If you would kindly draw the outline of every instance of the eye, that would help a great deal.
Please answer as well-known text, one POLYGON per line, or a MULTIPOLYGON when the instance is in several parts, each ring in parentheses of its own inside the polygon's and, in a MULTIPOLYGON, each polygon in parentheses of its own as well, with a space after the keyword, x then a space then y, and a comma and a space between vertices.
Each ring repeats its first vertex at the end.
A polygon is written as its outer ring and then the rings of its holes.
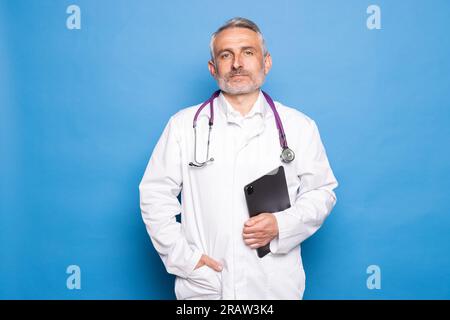
POLYGON ((230 53, 222 53, 220 56, 221 59, 226 59, 230 57, 230 53))
POLYGON ((250 50, 246 50, 245 52, 244 50, 244 54, 247 56, 252 56, 253 54, 254 53, 250 50))

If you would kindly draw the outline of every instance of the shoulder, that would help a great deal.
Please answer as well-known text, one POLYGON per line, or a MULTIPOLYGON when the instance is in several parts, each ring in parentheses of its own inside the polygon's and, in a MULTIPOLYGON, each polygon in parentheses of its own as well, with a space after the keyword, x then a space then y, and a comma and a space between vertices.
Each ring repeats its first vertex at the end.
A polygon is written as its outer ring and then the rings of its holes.
POLYGON ((175 123, 177 124, 181 124, 186 122, 190 122, 192 125, 193 118, 200 104, 196 105, 183 108, 174 113, 170 118, 170 121, 175 123))
POLYGON ((276 107, 279 114, 282 119, 283 123, 285 122, 290 124, 295 127, 307 129, 313 129, 316 125, 315 121, 310 117, 303 112, 296 108, 282 104, 281 102, 275 101, 276 107))
POLYGON ((180 131, 184 129, 192 129, 193 121, 195 114, 200 106, 202 104, 200 103, 198 104, 180 109, 170 116, 170 118, 167 124, 177 129, 177 131, 180 131))
POLYGON ((186 107, 178 110, 178 111, 171 115, 166 125, 169 129, 174 134, 178 141, 183 141, 185 136, 192 131, 193 121, 196 112, 201 104, 186 107))
POLYGON ((305 145, 309 145, 312 141, 320 142, 320 135, 318 127, 316 123, 312 118, 296 108, 290 107, 282 104, 276 101, 276 106, 281 118, 282 123, 290 144, 294 149, 300 146, 305 145))

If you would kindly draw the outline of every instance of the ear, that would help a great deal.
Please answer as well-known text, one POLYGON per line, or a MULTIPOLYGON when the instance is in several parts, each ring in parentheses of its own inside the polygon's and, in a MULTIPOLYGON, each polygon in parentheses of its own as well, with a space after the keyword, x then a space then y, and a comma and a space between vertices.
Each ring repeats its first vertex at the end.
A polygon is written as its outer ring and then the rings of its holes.
POLYGON ((210 72, 211 76, 212 75, 215 79, 217 74, 216 70, 216 67, 213 61, 211 60, 209 60, 208 63, 208 68, 210 72))
POLYGON ((267 54, 264 59, 264 72, 266 76, 269 72, 272 66, 272 61, 270 53, 267 53, 267 54))

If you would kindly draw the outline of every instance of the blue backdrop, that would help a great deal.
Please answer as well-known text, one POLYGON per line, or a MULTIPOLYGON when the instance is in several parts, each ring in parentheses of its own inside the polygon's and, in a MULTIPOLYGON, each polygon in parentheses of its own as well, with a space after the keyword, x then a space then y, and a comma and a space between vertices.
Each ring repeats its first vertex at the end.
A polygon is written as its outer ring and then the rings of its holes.
POLYGON ((140 215, 138 185, 154 146, 170 116, 178 110, 205 100, 217 86, 207 71, 210 35, 222 23, 233 16, 244 16, 259 23, 275 63, 264 87, 276 100, 299 109, 317 122, 331 164, 339 183, 337 205, 321 230, 302 245, 307 279, 305 299, 450 299, 450 154, 449 145, 450 129, 450 2, 446 0, 350 1, 251 1, 231 0, 224 3, 212 1, 114 1, 110 0, 34 1, 0 0, 0 184, 0 299, 173 299, 173 277, 167 274, 147 235, 140 215), (66 268, 75 264, 81 268, 81 289, 68 290, 66 268), (381 8, 381 29, 369 29, 366 22, 371 15, 366 11, 371 4, 381 8), (369 289, 367 267, 377 265, 381 271, 381 289, 369 289), (80 29, 67 28, 68 7, 73 4, 81 10, 80 29))

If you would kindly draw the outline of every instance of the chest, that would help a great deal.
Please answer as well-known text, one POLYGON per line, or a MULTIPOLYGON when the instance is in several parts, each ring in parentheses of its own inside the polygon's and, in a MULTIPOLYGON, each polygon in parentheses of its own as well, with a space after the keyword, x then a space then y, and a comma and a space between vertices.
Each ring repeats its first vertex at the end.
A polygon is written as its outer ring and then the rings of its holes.
POLYGON ((234 194, 241 196, 244 186, 250 182, 271 171, 281 165, 285 167, 287 183, 290 195, 294 198, 298 184, 294 162, 286 164, 280 160, 281 149, 278 135, 278 131, 274 121, 248 121, 243 125, 232 123, 223 123, 215 124, 210 132, 207 124, 198 126, 196 134, 192 133, 185 133, 185 141, 182 148, 183 169, 186 183, 203 194, 209 195, 207 199, 215 202, 220 200, 225 194, 230 195, 234 194), (214 158, 212 162, 200 168, 188 166, 188 162, 195 160, 202 162, 210 158, 214 158))

